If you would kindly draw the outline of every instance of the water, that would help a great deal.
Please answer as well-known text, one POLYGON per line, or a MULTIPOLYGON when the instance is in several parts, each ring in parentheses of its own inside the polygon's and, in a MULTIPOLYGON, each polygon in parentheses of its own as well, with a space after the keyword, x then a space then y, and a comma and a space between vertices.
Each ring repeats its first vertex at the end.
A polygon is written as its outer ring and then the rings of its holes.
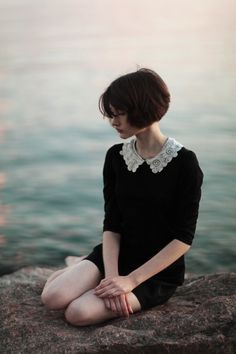
POLYGON ((92 2, 66 0, 34 1, 0 0, 0 115, 1 119, 0 128, 0 177, 1 207, 0 262, 1 274, 17 269, 25 265, 62 266, 65 256, 87 254, 101 239, 103 212, 102 187, 102 169, 105 152, 109 146, 120 141, 116 134, 102 118, 97 107, 98 98, 110 81, 122 74, 136 69, 138 65, 149 67, 159 72, 168 84, 172 95, 171 109, 161 123, 162 130, 166 135, 174 137, 196 153, 205 176, 198 225, 193 246, 186 258, 188 272, 201 273, 235 270, 235 200, 236 196, 235 179, 235 94, 236 90, 235 63, 235 23, 233 15, 236 6, 233 1, 199 1, 195 4, 182 0, 175 5, 170 1, 121 1, 117 3, 104 0, 92 2))

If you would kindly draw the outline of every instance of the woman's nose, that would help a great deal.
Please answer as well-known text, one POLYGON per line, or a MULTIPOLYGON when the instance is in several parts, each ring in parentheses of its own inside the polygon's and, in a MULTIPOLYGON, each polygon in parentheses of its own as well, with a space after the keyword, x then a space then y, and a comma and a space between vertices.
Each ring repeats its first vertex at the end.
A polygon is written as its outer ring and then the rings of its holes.
POLYGON ((117 117, 113 117, 112 116, 111 121, 112 126, 116 126, 116 127, 120 125, 119 119, 117 117))

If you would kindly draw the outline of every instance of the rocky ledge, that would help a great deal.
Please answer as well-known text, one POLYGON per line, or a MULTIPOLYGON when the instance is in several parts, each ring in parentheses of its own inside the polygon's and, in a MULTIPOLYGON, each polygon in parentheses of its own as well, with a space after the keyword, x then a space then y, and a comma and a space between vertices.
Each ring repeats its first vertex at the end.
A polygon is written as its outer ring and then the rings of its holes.
POLYGON ((118 353, 131 353, 138 354, 147 353, 170 354, 174 353, 183 354, 236 354, 236 327, 235 323, 236 307, 236 273, 222 273, 200 276, 193 276, 186 280, 183 286, 179 287, 174 296, 165 304, 146 311, 134 314, 128 319, 119 318, 100 325, 79 328, 68 324, 65 320, 63 311, 48 311, 41 302, 40 294, 47 278, 56 269, 50 269, 35 267, 26 267, 9 275, 1 276, 0 281, 0 352, 6 354, 23 354, 32 353, 36 354, 105 353, 113 354, 118 353))

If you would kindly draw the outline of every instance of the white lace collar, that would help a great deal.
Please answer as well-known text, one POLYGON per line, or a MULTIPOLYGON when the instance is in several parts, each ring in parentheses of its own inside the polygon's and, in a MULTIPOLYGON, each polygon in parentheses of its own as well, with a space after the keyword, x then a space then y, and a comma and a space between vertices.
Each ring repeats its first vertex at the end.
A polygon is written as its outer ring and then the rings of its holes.
POLYGON ((144 159, 137 153, 135 145, 137 139, 132 139, 129 143, 124 143, 120 152, 124 159, 129 171, 135 172, 139 166, 146 162, 150 167, 153 173, 161 172, 166 165, 175 157, 179 154, 176 153, 184 146, 181 143, 177 142, 174 138, 168 137, 161 150, 155 157, 148 159, 144 159))

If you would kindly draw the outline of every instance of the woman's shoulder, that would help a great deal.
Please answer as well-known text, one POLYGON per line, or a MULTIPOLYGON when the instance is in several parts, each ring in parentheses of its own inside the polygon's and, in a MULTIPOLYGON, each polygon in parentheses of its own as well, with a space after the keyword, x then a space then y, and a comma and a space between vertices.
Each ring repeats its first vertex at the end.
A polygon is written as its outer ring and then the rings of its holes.
POLYGON ((107 152, 105 153, 109 156, 111 156, 120 152, 122 148, 123 144, 124 143, 118 143, 116 144, 115 144, 108 148, 107 152))
POLYGON ((179 154, 181 166, 182 171, 186 171, 184 172, 187 173, 187 171, 197 171, 203 174, 203 173, 200 166, 198 157, 197 156, 196 152, 191 149, 190 149, 185 146, 183 146, 179 152, 179 154))
POLYGON ((115 144, 109 147, 106 152, 105 157, 105 164, 113 164, 118 162, 120 157, 120 152, 122 149, 122 143, 118 144, 115 144))
POLYGON ((181 158, 182 161, 187 162, 192 162, 196 160, 197 160, 197 156, 195 152, 191 149, 190 149, 185 146, 183 146, 179 152, 179 154, 181 158))

